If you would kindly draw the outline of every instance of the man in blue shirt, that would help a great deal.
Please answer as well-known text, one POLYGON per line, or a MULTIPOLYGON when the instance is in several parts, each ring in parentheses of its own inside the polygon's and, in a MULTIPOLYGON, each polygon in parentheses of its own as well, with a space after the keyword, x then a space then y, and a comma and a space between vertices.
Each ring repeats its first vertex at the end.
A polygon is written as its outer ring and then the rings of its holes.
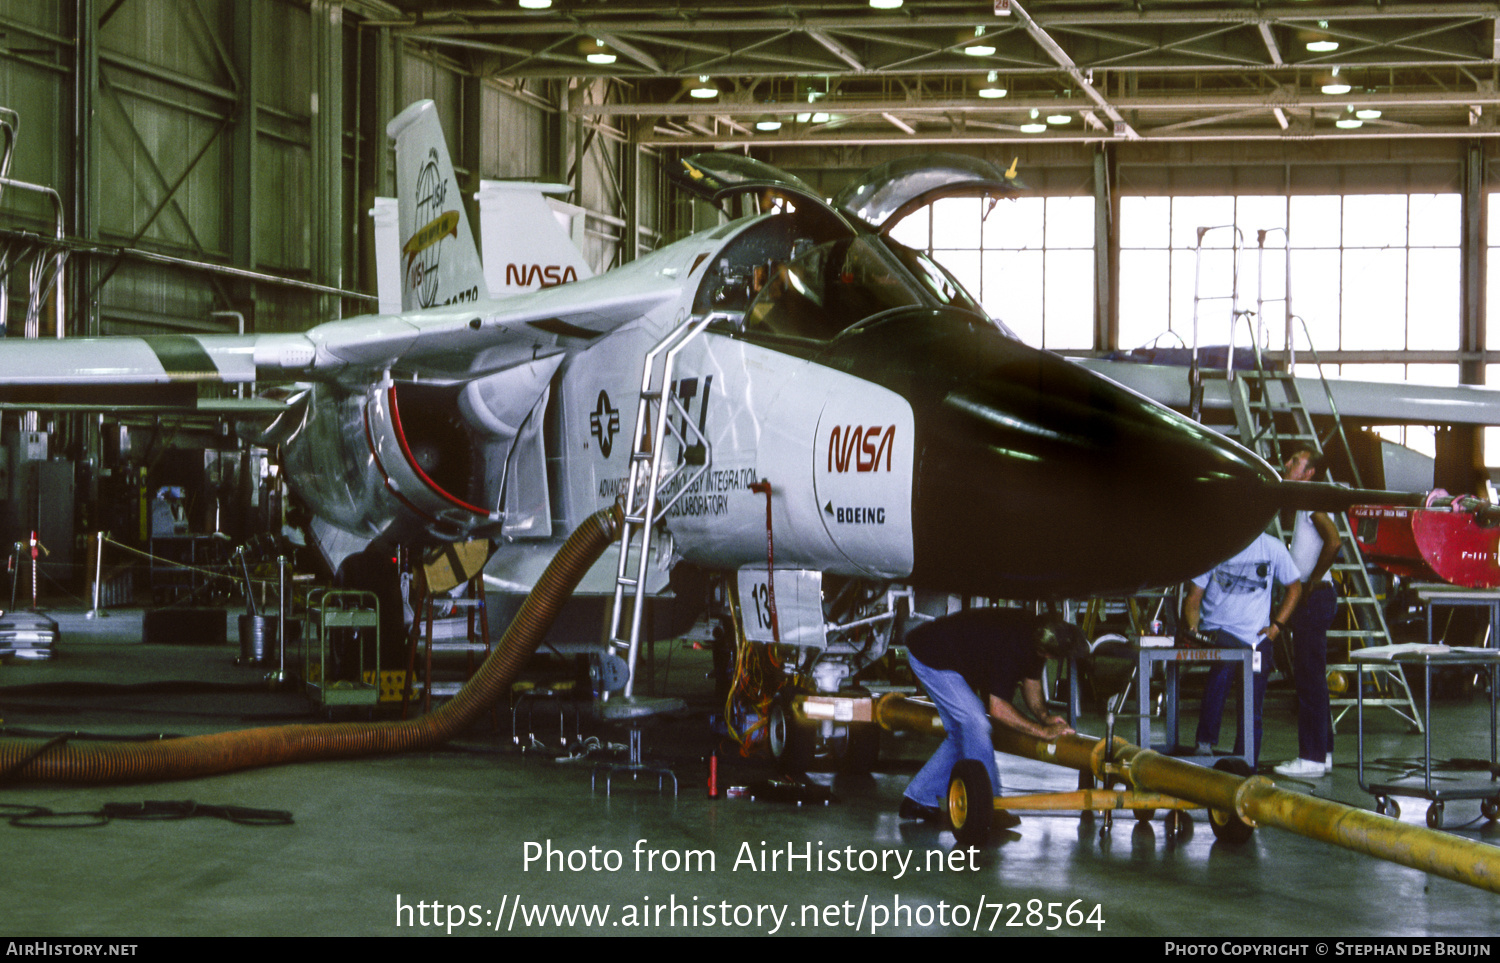
MULTIPOLYGON (((1286 628, 1286 621, 1297 606, 1301 593, 1300 573, 1284 543, 1264 533, 1242 551, 1191 582, 1184 604, 1183 625, 1189 632, 1217 633, 1218 646, 1253 648, 1259 653, 1259 669, 1255 672, 1253 692, 1253 743, 1249 756, 1252 767, 1257 763, 1262 740, 1262 709, 1274 642, 1286 628), (1272 618, 1273 585, 1286 586, 1286 595, 1272 618)), ((1196 739, 1198 754, 1210 754, 1217 739, 1228 689, 1239 667, 1221 663, 1212 668, 1204 690, 1196 739)), ((1234 754, 1246 756, 1243 731, 1236 738, 1234 754)))
POLYGON ((1040 679, 1045 659, 1075 657, 1088 651, 1078 627, 1065 622, 1044 622, 1031 613, 1018 609, 989 607, 969 609, 920 625, 907 634, 905 641, 912 670, 933 702, 945 727, 946 739, 906 789, 899 812, 901 818, 940 822, 942 800, 946 797, 951 770, 959 759, 976 759, 986 766, 993 791, 1001 785, 990 735, 990 719, 1016 731, 1049 740, 1074 731, 1062 717, 1048 713, 1040 679), (1029 717, 1012 702, 1018 685, 1029 717))

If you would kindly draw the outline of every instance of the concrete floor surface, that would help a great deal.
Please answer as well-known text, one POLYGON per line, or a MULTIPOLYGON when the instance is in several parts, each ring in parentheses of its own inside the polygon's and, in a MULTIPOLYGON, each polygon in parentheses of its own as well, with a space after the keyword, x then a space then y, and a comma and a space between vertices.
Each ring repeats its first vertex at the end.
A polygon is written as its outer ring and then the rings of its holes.
MULTIPOLYGON (((663 672, 668 690, 687 694, 695 714, 646 732, 647 751, 669 757, 681 783, 675 797, 650 778, 590 788, 593 757, 561 762, 554 752, 520 752, 505 712, 498 731, 481 727, 442 751, 354 761, 300 764, 176 782, 95 787, 4 785, 0 813, 37 805, 59 812, 92 812, 109 803, 173 800, 290 811, 293 825, 246 826, 211 817, 169 821, 116 821, 89 829, 0 827, 8 894, 0 928, 5 936, 490 935, 512 934, 855 935, 913 934, 1352 937, 1391 936, 1489 937, 1500 933, 1500 899, 1491 893, 1279 831, 1262 828, 1240 847, 1217 842, 1200 810, 1189 835, 1168 835, 1161 816, 1140 823, 1126 813, 1104 834, 1102 818, 1033 814, 977 854, 955 849, 951 834, 895 817, 902 788, 936 744, 931 737, 884 734, 880 764, 871 776, 812 775, 836 797, 829 806, 705 796, 703 759, 713 744, 706 720, 708 655, 677 643, 663 672)), ((181 735, 313 719, 299 690, 269 691, 259 669, 234 665, 239 648, 140 645, 138 612, 90 621, 62 611, 64 640, 55 661, 0 666, 0 712, 6 731, 181 735)), ((1482 694, 1444 698, 1434 705, 1434 756, 1489 758, 1489 703, 1482 694)), ((1366 727, 1367 780, 1421 757, 1422 740, 1390 713, 1375 713, 1366 727)), ((1353 714, 1340 726, 1335 775, 1295 787, 1368 809, 1374 801, 1356 782, 1353 714)), ((1067 769, 1001 756, 1005 792, 1074 789, 1078 776, 1067 769)), ((1290 690, 1273 688, 1266 707, 1267 762, 1296 752, 1290 690)), ((1500 826, 1481 819, 1477 801, 1455 800, 1446 806, 1449 831, 1487 846, 1500 841, 1500 826)), ((724 758, 722 783, 753 786, 775 775, 765 763, 724 758)), ((1403 822, 1422 825, 1427 802, 1401 798, 1403 822)), ((539 734, 556 729, 545 710, 535 716, 539 734)), ((1085 716, 1080 730, 1102 732, 1102 719, 1085 716)))

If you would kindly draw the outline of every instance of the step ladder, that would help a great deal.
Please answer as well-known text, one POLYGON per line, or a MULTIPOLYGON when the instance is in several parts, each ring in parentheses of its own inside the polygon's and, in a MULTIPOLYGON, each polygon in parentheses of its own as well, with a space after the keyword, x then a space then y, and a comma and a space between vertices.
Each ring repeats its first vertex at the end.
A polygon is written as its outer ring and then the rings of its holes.
POLYGON ((415 690, 420 687, 422 713, 430 714, 432 697, 451 698, 462 688, 462 681, 438 682, 433 679, 433 652, 464 652, 467 659, 465 678, 472 676, 476 667, 476 654, 486 660, 492 651, 483 574, 477 574, 464 582, 461 594, 456 597, 430 591, 424 583, 406 639, 406 667, 401 696, 401 718, 406 718, 415 690), (436 638, 434 624, 439 609, 447 610, 449 619, 462 613, 466 620, 466 632, 462 641, 436 638))
MULTIPOLYGON (((1333 417, 1333 427, 1326 438, 1319 437, 1292 370, 1267 368, 1262 355, 1259 338, 1251 334, 1255 370, 1230 371, 1232 405, 1241 442, 1278 468, 1294 452, 1304 447, 1322 457, 1326 443, 1338 435, 1348 453, 1348 444, 1331 391, 1303 319, 1291 315, 1288 322, 1288 345, 1292 323, 1301 323, 1333 417)), ((1342 601, 1350 628, 1329 630, 1328 638, 1342 640, 1350 652, 1358 648, 1393 644, 1381 601, 1377 593, 1345 512, 1330 513, 1343 545, 1331 569, 1343 590, 1342 601)), ((1392 666, 1366 672, 1380 694, 1363 700, 1366 706, 1382 706, 1400 717, 1420 733, 1423 726, 1401 668, 1392 666)), ((1354 695, 1331 699, 1334 727, 1358 701, 1354 695)), ((1346 678, 1360 678, 1356 665, 1347 662, 1327 665, 1330 672, 1344 672, 1346 678)), ((1363 488, 1351 456, 1347 467, 1349 483, 1363 488)), ((1277 516, 1276 533, 1287 543, 1291 536, 1277 516)))
POLYGON ((640 648, 647 570, 655 525, 708 469, 711 463, 709 442, 672 389, 675 364, 680 352, 713 321, 724 316, 713 314, 683 321, 646 354, 635 424, 631 438, 629 479, 624 494, 625 501, 610 627, 610 651, 626 661, 628 676, 622 695, 627 699, 634 696, 635 669, 640 648), (677 440, 682 455, 664 475, 665 449, 669 438, 677 440))

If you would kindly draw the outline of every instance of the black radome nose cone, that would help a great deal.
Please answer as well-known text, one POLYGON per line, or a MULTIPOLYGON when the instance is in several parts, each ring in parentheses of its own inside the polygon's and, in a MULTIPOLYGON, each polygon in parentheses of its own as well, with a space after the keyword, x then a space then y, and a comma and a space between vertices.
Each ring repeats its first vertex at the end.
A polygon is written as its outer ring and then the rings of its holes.
POLYGON ((967 594, 1015 598, 1055 598, 1128 593, 1147 587, 1173 584, 1203 573, 1253 540, 1272 519, 1268 490, 1279 479, 1267 464, 1237 444, 1056 355, 1015 343, 992 328, 946 312, 923 312, 843 335, 832 344, 827 361, 904 394, 914 408, 917 438, 914 490, 914 584, 967 594))

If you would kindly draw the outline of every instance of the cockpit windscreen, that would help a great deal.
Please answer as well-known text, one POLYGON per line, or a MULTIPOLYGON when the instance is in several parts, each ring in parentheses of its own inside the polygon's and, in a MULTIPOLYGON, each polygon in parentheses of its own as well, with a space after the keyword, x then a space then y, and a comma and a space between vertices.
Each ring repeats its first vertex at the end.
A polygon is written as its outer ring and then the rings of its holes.
POLYGON ((818 340, 829 340, 847 328, 872 315, 896 308, 923 304, 923 296, 901 272, 891 270, 889 261, 881 256, 880 241, 872 235, 844 238, 816 246, 786 264, 779 265, 750 305, 745 317, 745 329, 818 340))
POLYGON ((745 331, 825 343, 865 319, 904 307, 953 307, 988 319, 986 312, 948 271, 931 257, 879 234, 822 230, 820 238, 795 215, 782 214, 763 219, 744 230, 719 253, 716 266, 707 273, 694 308, 742 316, 739 326, 745 331))

